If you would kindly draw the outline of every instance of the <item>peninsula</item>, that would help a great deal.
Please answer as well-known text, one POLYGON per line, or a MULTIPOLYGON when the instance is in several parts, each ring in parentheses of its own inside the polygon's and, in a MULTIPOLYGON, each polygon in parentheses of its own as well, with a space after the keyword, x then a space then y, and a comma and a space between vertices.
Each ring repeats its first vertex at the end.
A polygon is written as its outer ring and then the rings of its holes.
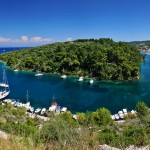
POLYGON ((140 52, 136 47, 124 42, 114 42, 112 39, 102 38, 100 39, 79 39, 74 41, 68 42, 60 42, 49 44, 42 46, 31 48, 18 51, 14 51, 6 53, 0 55, 0 60, 6 62, 9 67, 13 69, 25 70, 30 71, 39 71, 45 73, 54 73, 81 76, 93 77, 97 79, 104 80, 131 80, 140 78, 140 65, 144 58, 140 53, 140 52))

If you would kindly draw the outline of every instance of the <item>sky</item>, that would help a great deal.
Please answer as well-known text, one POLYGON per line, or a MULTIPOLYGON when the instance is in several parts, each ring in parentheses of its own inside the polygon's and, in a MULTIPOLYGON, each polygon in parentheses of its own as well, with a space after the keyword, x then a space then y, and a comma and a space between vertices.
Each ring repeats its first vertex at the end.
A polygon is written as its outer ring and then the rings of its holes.
POLYGON ((69 41, 77 39, 88 38, 93 38, 97 39, 102 38, 111 38, 115 41, 131 41, 150 40, 150 0, 0 0, 0 47, 24 47, 37 46, 55 42, 60 42, 69 41))

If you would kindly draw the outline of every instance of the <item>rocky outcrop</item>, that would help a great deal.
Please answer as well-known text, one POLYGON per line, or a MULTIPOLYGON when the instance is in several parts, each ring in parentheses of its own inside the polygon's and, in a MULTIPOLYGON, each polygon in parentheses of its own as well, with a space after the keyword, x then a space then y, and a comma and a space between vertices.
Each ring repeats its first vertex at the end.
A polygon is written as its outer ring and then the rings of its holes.
POLYGON ((0 137, 4 139, 8 139, 9 137, 9 135, 7 133, 0 130, 0 137))
POLYGON ((109 146, 110 145, 103 144, 105 145, 99 145, 99 150, 150 150, 150 147, 149 146, 141 147, 137 147, 133 145, 130 146, 124 149, 123 148, 121 149, 109 146))

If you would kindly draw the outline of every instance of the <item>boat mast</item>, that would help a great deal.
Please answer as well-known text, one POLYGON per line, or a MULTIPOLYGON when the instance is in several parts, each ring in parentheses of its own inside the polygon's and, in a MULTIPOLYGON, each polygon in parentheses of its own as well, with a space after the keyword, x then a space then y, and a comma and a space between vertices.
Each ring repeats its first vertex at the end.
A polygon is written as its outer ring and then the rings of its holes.
POLYGON ((29 98, 28 91, 27 89, 27 94, 26 97, 28 103, 29 98))

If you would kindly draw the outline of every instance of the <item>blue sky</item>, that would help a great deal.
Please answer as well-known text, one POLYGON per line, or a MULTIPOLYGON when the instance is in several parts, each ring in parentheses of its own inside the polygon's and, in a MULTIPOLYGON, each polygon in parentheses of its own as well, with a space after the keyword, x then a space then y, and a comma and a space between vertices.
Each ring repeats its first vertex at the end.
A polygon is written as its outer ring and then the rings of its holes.
POLYGON ((146 40, 150 40, 150 0, 0 0, 0 47, 13 46, 36 46, 59 41, 74 40, 80 38, 98 38, 107 37, 111 38, 116 41, 125 41, 146 40))

